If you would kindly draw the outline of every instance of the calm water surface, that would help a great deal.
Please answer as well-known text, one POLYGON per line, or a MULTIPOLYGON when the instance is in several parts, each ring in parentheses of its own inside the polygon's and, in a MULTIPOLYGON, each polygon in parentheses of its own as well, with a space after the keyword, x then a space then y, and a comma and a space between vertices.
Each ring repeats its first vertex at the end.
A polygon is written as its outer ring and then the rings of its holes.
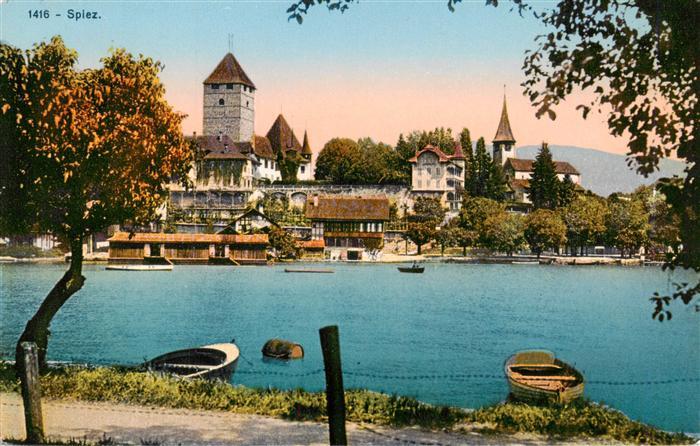
MULTIPOLYGON (((649 297, 653 291, 669 292, 671 281, 695 279, 690 273, 671 275, 655 268, 427 264, 424 275, 399 274, 395 265, 333 265, 336 274, 285 274, 282 267, 238 267, 176 266, 173 272, 131 272, 105 271, 102 265, 85 266, 86 286, 63 307, 53 322, 49 359, 109 363, 137 363, 167 351, 235 338, 243 356, 232 382, 249 386, 323 389, 323 373, 297 376, 323 368, 317 329, 328 324, 340 325, 343 370, 370 374, 374 376, 345 375, 345 388, 364 387, 389 393, 413 396, 427 402, 472 407, 502 401, 508 393, 505 379, 484 378, 458 379, 444 375, 457 374, 501 375, 505 358, 521 348, 547 348, 578 367, 591 381, 614 381, 619 384, 587 383, 586 396, 620 409, 632 417, 669 430, 700 432, 700 318, 692 308, 676 305, 671 323, 652 321, 649 297), (307 356, 302 360, 289 363, 264 361, 259 350, 273 336, 302 342, 307 356), (667 384, 622 384, 618 383, 662 380, 685 377, 696 381, 667 384)), ((0 354, 9 358, 22 328, 64 269, 63 265, 0 265, 0 354)))

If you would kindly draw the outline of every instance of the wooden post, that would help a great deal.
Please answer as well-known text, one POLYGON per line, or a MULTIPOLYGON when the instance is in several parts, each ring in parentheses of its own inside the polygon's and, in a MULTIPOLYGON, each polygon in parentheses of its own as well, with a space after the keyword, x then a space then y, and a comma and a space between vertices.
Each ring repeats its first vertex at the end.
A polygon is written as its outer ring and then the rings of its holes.
POLYGON ((345 409, 344 392, 342 374, 338 326, 327 326, 319 330, 324 363, 326 382, 327 409, 329 420, 330 445, 347 445, 345 425, 345 409))
POLYGON ((26 438, 26 442, 32 444, 44 443, 44 435, 41 402, 41 390, 39 376, 38 347, 34 342, 24 342, 21 344, 24 354, 24 363, 25 375, 22 381, 22 392, 25 418, 26 438))

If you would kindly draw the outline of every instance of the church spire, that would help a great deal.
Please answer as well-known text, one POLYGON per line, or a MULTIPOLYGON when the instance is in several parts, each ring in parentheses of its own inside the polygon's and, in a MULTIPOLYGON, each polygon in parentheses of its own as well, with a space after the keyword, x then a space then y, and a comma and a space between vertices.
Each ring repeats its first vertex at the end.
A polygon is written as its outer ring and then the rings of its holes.
POLYGON ((506 99, 505 93, 504 92, 502 112, 501 115, 500 120, 496 134, 493 140, 493 143, 497 143, 501 142, 508 143, 515 143, 515 139, 513 135, 509 121, 507 110, 506 99))
POLYGON ((306 129, 304 135, 303 139, 302 150, 301 155, 311 157, 312 153, 308 140, 307 130, 306 132, 306 129))

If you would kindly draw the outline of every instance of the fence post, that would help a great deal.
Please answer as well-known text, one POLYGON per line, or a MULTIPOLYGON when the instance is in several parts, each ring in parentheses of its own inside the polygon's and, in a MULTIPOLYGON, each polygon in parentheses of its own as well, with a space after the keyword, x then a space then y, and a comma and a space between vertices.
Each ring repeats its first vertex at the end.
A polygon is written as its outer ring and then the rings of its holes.
POLYGON ((22 392, 25 418, 26 442, 31 444, 44 443, 44 435, 41 402, 41 390, 39 378, 38 349, 37 345, 32 342, 23 342, 21 345, 23 351, 24 367, 24 378, 22 381, 22 392))
POLYGON ((326 385, 327 409, 329 422, 330 445, 347 445, 347 441, 345 427, 345 409, 344 392, 342 374, 340 348, 338 326, 330 326, 324 327, 319 330, 324 362, 326 385))

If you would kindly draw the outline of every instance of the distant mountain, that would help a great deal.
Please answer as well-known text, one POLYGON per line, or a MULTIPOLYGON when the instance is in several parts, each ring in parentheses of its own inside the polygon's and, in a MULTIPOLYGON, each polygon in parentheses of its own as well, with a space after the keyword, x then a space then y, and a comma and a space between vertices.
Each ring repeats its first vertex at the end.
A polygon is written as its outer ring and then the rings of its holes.
MULTIPOLYGON (((625 156, 614 154, 593 149, 570 146, 564 146, 550 145, 549 147, 555 160, 569 162, 581 172, 581 186, 605 197, 614 192, 631 192, 639 186, 650 184, 663 177, 670 177, 674 175, 683 176, 684 163, 674 160, 662 159, 659 165, 659 170, 645 178, 627 165, 625 156)), ((523 146, 516 149, 517 158, 531 159, 535 158, 540 148, 539 146, 523 146)))

